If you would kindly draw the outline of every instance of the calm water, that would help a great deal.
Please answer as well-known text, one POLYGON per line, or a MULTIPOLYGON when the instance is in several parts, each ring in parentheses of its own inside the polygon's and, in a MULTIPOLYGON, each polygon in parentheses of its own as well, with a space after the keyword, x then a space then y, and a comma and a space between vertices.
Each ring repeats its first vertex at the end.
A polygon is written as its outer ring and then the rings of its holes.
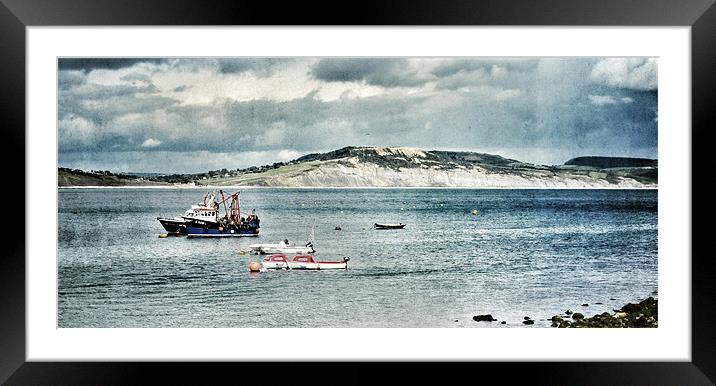
POLYGON ((524 315, 538 320, 532 328, 550 326, 544 319, 569 309, 591 316, 648 296, 657 289, 657 190, 476 190, 454 189, 289 189, 243 188, 242 211, 255 209, 261 220, 261 236, 256 238, 190 239, 183 237, 157 238, 164 230, 155 217, 177 215, 202 199, 205 189, 59 189, 59 256, 58 261, 59 327, 521 327, 524 315), (237 254, 253 243, 274 243, 284 238, 303 244, 315 223, 316 259, 332 260, 350 256, 349 270, 332 271, 280 271, 251 274, 246 267, 259 256, 237 254), (372 230, 373 222, 406 222, 404 230, 372 230), (489 313, 507 325, 472 321, 472 315, 489 313))

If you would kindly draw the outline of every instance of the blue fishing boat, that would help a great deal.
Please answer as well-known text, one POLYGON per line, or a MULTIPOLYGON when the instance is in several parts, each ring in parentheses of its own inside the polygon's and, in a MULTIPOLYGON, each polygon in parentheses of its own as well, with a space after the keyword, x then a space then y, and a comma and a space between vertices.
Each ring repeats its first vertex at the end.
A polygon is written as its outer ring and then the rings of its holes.
POLYGON ((260 227, 260 220, 253 209, 251 214, 243 216, 240 210, 240 192, 233 193, 227 196, 220 189, 220 196, 218 197, 211 195, 208 200, 206 198, 207 205, 194 206, 189 210, 193 213, 188 213, 183 216, 185 230, 187 237, 254 237, 259 235, 260 227), (220 217, 220 212, 223 206, 225 215, 220 217), (231 203, 227 207, 227 201, 231 203))

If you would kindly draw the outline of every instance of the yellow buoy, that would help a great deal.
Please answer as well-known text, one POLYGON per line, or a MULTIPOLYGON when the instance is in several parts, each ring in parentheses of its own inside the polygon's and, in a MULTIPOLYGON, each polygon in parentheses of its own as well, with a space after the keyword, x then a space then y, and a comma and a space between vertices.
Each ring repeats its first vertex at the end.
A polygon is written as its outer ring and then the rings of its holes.
POLYGON ((256 262, 251 262, 249 265, 249 270, 252 272, 259 272, 260 270, 260 263, 256 262))
POLYGON ((478 213, 478 211, 474 209, 472 211, 472 215, 477 215, 478 213))
POLYGON ((159 238, 167 238, 168 236, 168 234, 164 233, 163 234, 159 234, 159 238))
POLYGON ((241 250, 240 249, 237 253, 240 255, 244 255, 245 253, 245 251, 241 250))

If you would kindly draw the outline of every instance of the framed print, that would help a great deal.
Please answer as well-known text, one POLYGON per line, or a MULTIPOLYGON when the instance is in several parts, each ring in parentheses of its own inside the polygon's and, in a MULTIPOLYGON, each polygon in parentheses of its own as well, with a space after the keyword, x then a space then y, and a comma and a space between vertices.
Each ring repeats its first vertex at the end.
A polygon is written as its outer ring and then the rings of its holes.
MULTIPOLYGON (((666 384, 712 384, 714 377, 711 321, 712 263, 693 247, 694 221, 709 211, 691 211, 703 191, 694 189, 694 171, 702 169, 694 148, 704 145, 712 94, 714 9, 713 2, 621 4, 562 3, 510 4, 509 10, 477 4, 379 6, 381 15, 368 14, 369 4, 325 23, 295 6, 272 12, 260 5, 182 5, 187 14, 172 14, 162 1, 145 4, 61 2, 30 8, 24 3, 4 0, 2 42, 9 148, 24 150, 9 165, 25 160, 23 240, 4 261, 1 379, 9 384, 140 383, 148 373, 175 373, 164 382, 188 382, 180 368, 201 369, 185 362, 233 362, 222 365, 205 364, 214 375, 244 371, 289 379, 306 366, 329 366, 328 373, 366 377, 360 362, 395 366, 404 375, 437 361, 456 370, 550 383, 579 379, 581 383, 666 384)), ((8 189, 7 203, 17 201, 17 191, 8 189)))

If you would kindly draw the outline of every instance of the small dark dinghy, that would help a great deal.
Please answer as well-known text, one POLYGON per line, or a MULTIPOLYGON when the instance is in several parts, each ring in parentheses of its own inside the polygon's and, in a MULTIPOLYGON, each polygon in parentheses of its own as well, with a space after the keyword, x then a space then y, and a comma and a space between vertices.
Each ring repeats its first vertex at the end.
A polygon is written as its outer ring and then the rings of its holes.
POLYGON ((401 223, 395 224, 386 224, 374 223, 374 228, 377 229, 402 229, 404 228, 406 224, 401 223))

